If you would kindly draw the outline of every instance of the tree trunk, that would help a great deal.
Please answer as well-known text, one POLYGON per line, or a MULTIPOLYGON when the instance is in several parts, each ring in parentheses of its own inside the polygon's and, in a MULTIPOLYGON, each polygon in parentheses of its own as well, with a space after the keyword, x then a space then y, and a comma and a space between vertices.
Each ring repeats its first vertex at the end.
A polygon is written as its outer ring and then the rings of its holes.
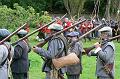
POLYGON ((72 18, 76 15, 78 17, 79 17, 83 9, 84 4, 85 0, 63 0, 64 2, 65 7, 67 10, 71 18, 72 18))
POLYGON ((107 0, 106 10, 105 15, 106 20, 110 21, 110 8, 111 0, 107 0))
POLYGON ((116 20, 119 21, 120 21, 120 0, 119 3, 117 11, 116 20))
POLYGON ((94 4, 94 9, 91 15, 91 17, 96 16, 95 18, 98 22, 99 20, 99 15, 98 14, 99 12, 100 0, 95 0, 94 2, 95 6, 94 4))

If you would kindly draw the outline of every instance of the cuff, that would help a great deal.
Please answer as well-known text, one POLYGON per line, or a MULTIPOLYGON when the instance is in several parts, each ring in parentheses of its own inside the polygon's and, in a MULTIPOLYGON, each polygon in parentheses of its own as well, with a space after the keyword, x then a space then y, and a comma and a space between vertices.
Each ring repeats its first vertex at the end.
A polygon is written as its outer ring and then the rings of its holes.
POLYGON ((102 50, 99 46, 95 51, 94 53, 96 54, 101 50, 102 50))
POLYGON ((42 48, 36 48, 35 51, 38 55, 40 51, 41 53, 42 48))

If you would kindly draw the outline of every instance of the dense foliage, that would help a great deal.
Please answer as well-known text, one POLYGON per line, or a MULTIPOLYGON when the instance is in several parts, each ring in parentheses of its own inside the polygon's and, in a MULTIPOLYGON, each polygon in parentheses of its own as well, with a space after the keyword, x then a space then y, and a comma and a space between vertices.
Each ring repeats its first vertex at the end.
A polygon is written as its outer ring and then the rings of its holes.
POLYGON ((35 27, 37 23, 42 22, 46 22, 47 23, 51 21, 51 17, 48 15, 44 15, 45 12, 39 13, 37 13, 33 7, 29 6, 28 5, 27 9, 24 8, 16 3, 15 2, 14 7, 13 9, 7 7, 6 5, 0 6, 0 28, 12 28, 13 30, 17 27, 21 25, 26 22, 30 23, 32 27, 35 27))
POLYGON ((58 11, 62 11, 61 12, 65 10, 65 9, 64 5, 63 0, 0 0, 0 4, 3 5, 7 5, 9 7, 14 8, 13 4, 16 3, 21 4, 19 5, 27 9, 28 7, 26 6, 31 6, 38 12, 46 10, 47 11, 52 11, 50 12, 55 11, 53 12, 60 10, 58 11))
MULTIPOLYGON (((26 9, 29 7, 27 6, 32 6, 35 10, 35 11, 39 12, 44 11, 48 11, 54 13, 52 12, 56 13, 54 12, 60 13, 58 12, 62 13, 61 12, 63 13, 64 12, 65 14, 66 10, 64 5, 64 1, 62 0, 0 0, 0 5, 6 5, 11 8, 14 8, 14 3, 17 3, 21 6, 26 9)), ((86 1, 84 5, 84 12, 87 13, 92 13, 94 6, 96 0, 84 0, 86 1)), ((105 7, 106 7, 107 0, 100 0, 100 9, 99 7, 100 11, 99 14, 102 15, 104 15, 105 11, 105 7)), ((112 0, 111 8, 111 12, 114 12, 115 13, 119 3, 119 0, 114 0, 113 2, 112 0)))
MULTIPOLYGON (((9 28, 14 28, 15 30, 15 27, 19 26, 24 23, 28 21, 29 21, 29 22, 33 28, 36 24, 40 22, 44 22, 45 23, 50 21, 51 19, 52 18, 48 15, 44 15, 45 10, 46 11, 50 13, 57 13, 62 14, 60 13, 65 13, 68 11, 65 9, 65 5, 63 0, 0 0, 0 27, 9 28), (44 16, 41 16, 42 15, 44 16)), ((84 0, 85 2, 83 7, 84 8, 80 10, 79 9, 80 13, 85 14, 92 14, 94 8, 95 2, 97 0, 84 0)), ((114 0, 113 2, 112 0, 110 11, 112 15, 116 15, 118 9, 118 5, 120 8, 119 2, 120 4, 120 0, 114 0)), ((100 0, 99 12, 99 16, 104 17, 105 12, 106 8, 107 0, 100 0)), ((76 1, 74 5, 73 3, 74 6, 76 4, 77 5, 76 1)), ((73 7, 73 11, 74 13, 74 9, 73 7)))

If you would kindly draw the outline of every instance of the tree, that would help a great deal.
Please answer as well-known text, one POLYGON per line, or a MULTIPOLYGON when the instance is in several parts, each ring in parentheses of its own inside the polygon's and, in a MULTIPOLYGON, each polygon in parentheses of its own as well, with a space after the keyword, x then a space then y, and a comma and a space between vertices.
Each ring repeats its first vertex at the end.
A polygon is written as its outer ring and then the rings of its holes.
POLYGON ((111 4, 111 15, 117 18, 116 19, 116 20, 120 20, 119 18, 120 16, 119 9, 120 11, 120 0, 113 0, 111 4))
POLYGON ((98 14, 99 12, 100 0, 95 0, 94 3, 94 9, 92 13, 92 16, 95 16, 96 20, 100 21, 99 20, 99 15, 98 14))
POLYGON ((120 21, 120 2, 119 0, 118 10, 117 11, 116 20, 119 21, 120 21))
POLYGON ((84 2, 87 0, 63 0, 64 2, 65 7, 67 10, 71 18, 76 15, 78 16, 76 17, 79 17, 83 11, 84 2))
MULTIPOLYGON (((105 15, 104 15, 107 20, 109 21, 110 19, 116 16, 117 18, 119 15, 117 11, 120 10, 120 0, 107 0, 106 4, 106 8, 105 15), (111 3, 111 1, 112 1, 112 2, 111 3), (111 16, 111 17, 110 18, 110 16, 111 16)), ((115 19, 116 18, 114 18, 114 19, 115 19)))
POLYGON ((106 8, 105 15, 104 15, 107 20, 110 21, 110 10, 111 0, 107 0, 106 8))

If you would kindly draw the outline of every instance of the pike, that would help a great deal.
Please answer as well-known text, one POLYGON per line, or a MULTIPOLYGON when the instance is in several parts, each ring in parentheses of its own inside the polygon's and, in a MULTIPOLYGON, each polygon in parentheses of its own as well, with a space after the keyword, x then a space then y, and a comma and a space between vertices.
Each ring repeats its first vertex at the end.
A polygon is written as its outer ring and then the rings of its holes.
POLYGON ((64 30, 59 31, 51 35, 45 39, 43 39, 45 40, 36 45, 38 47, 43 47, 52 37, 60 34, 66 31, 67 30, 72 28, 79 24, 80 24, 86 21, 87 20, 82 20, 84 21, 80 21, 69 27, 64 29, 64 30))
POLYGON ((1 41, 0 40, 0 44, 1 44, 6 41, 6 40, 10 38, 23 28, 27 23, 24 24, 15 31, 13 32, 8 36, 1 41))
MULTIPOLYGON (((14 45, 20 41, 21 41, 29 37, 37 32, 45 27, 46 27, 54 23, 56 20, 54 20, 48 23, 49 24, 44 25, 41 27, 28 34, 22 38, 17 41, 11 44, 14 45)), ((62 20, 67 14, 66 12, 66 14, 62 16, 60 20, 62 20)))

